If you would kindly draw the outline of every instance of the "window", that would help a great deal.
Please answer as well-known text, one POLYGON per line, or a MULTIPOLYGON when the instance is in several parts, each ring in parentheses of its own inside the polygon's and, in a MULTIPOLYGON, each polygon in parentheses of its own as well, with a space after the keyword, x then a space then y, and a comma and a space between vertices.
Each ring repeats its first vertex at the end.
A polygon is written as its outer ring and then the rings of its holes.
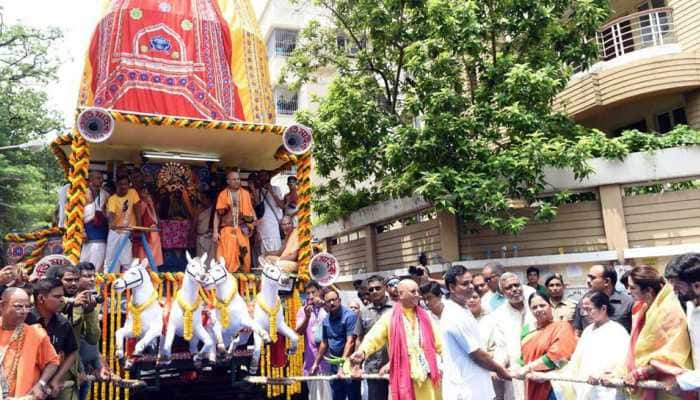
POLYGON ((298 107, 298 96, 296 92, 291 92, 285 88, 281 87, 275 88, 275 98, 276 110, 278 115, 293 115, 297 111, 298 107))
MULTIPOLYGON (((339 49, 345 50, 352 55, 356 54, 359 50, 354 41, 343 34, 339 34, 336 38, 336 42, 339 49)), ((360 41, 360 45, 363 49, 366 45, 366 42, 363 38, 360 41)))
POLYGON ((614 136, 618 136, 623 132, 629 130, 637 130, 641 132, 648 132, 647 123, 646 125, 646 120, 642 119, 642 120, 637 121, 619 128, 618 128, 613 131, 614 136))
POLYGON ((658 114, 656 116, 657 131, 660 133, 666 133, 673 129, 677 125, 683 125, 687 124, 687 119, 686 114, 684 108, 681 107, 664 113, 658 114))
MULTIPOLYGON (((650 46, 663 43, 664 36, 668 34, 671 23, 667 12, 656 12, 648 14, 639 17, 640 33, 641 42, 643 47, 650 46)), ((637 8, 638 11, 646 11, 666 7, 665 0, 648 0, 641 3, 637 8)))
POLYGON ((268 48, 269 56, 279 55, 280 56, 288 56, 293 52, 296 46, 298 31, 292 30, 280 30, 276 29, 271 36, 270 41, 268 44, 268 48))

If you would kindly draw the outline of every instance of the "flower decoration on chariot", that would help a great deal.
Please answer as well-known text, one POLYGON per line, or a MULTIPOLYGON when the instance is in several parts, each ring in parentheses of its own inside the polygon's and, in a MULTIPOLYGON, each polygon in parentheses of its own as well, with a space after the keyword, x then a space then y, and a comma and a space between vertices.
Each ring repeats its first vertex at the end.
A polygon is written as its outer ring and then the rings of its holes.
POLYGON ((186 191, 192 194, 196 194, 196 186, 190 169, 188 166, 178 163, 171 162, 163 165, 158 174, 157 179, 157 187, 159 191, 176 192, 182 192, 186 191))

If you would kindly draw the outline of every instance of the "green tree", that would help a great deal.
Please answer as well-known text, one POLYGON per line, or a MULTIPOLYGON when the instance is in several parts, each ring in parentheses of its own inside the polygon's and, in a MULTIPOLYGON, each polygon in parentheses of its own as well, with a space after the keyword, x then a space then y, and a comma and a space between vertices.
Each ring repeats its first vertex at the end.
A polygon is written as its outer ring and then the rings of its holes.
MULTIPOLYGON (((62 35, 55 29, 39 30, 16 24, 6 24, 0 7, 0 147, 21 144, 62 128, 62 124, 57 114, 47 108, 47 96, 42 88, 54 78, 58 62, 50 54, 49 50, 62 35)), ((55 204, 55 194, 61 179, 61 173, 49 149, 31 151, 23 149, 0 150, 0 184, 4 188, 0 192, 0 235, 12 230, 25 231, 50 223, 55 204)))
MULTIPOLYGON (((595 57, 597 50, 592 40, 609 13, 607 0, 511 0, 312 0, 328 14, 331 24, 312 23, 301 33, 300 44, 288 61, 286 75, 292 86, 313 80, 320 68, 332 67, 338 72, 316 113, 300 113, 296 118, 314 128, 316 145, 314 153, 320 175, 333 178, 318 190, 316 209, 326 221, 353 210, 340 210, 337 199, 345 199, 344 204, 360 206, 377 199, 420 194, 438 207, 499 231, 518 232, 528 220, 511 212, 509 206, 511 198, 534 202, 544 189, 543 166, 571 166, 582 176, 591 171, 584 161, 594 150, 614 154, 622 152, 600 132, 590 132, 553 109, 554 96, 565 87, 574 66, 587 66, 595 57), (586 151, 572 152, 580 146, 586 151)), ((562 194, 551 201, 539 201, 535 218, 552 217, 562 194)))

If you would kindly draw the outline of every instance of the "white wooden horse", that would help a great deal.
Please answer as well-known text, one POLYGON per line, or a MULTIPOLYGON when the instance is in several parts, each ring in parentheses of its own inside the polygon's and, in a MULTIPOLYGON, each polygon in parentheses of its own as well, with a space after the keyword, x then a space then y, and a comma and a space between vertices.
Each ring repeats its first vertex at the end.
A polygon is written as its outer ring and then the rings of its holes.
MULTIPOLYGON (((295 354, 298 344, 298 337, 294 330, 287 325, 284 319, 281 301, 278 294, 280 287, 289 283, 289 276, 281 271, 281 269, 274 263, 267 262, 263 257, 259 257, 259 262, 263 269, 261 277, 261 288, 255 300, 254 319, 259 325, 268 331, 273 342, 277 339, 278 333, 288 338, 291 343, 288 353, 295 354)), ((260 355, 261 340, 254 340, 255 349, 251 362, 251 367, 250 371, 252 374, 256 373, 259 361, 260 355)), ((243 331, 234 342, 234 347, 248 341, 249 333, 243 331)))
POLYGON ((208 272, 212 282, 216 290, 216 309, 214 321, 210 331, 212 337, 219 341, 217 338, 221 338, 228 354, 232 355, 235 348, 233 340, 240 331, 244 328, 250 329, 255 333, 254 340, 258 340, 261 338, 266 343, 270 342, 270 337, 266 330, 261 327, 249 314, 247 305, 243 299, 238 293, 238 284, 235 278, 226 270, 224 259, 221 257, 218 262, 212 258, 208 272))
POLYGON ((204 301, 199 295, 199 288, 211 285, 209 276, 206 272, 204 265, 207 256, 206 253, 199 257, 192 258, 188 251, 186 255, 188 262, 181 287, 176 294, 172 303, 165 337, 160 350, 161 363, 166 364, 170 362, 172 344, 176 334, 190 343, 190 352, 194 354, 193 360, 197 363, 206 357, 212 363, 216 361, 216 356, 213 342, 202 322, 202 313, 205 307, 204 301), (201 351, 197 352, 198 342, 204 343, 201 351))
POLYGON ((159 294, 154 288, 149 271, 145 268, 147 260, 134 259, 130 268, 123 273, 120 278, 115 281, 112 288, 115 292, 120 293, 127 289, 132 291, 131 300, 127 307, 128 312, 124 326, 116 331, 115 335, 116 343, 116 350, 115 355, 121 360, 124 356, 123 346, 125 338, 138 338, 133 355, 140 356, 148 345, 161 335, 163 326, 163 311, 159 301, 159 294))

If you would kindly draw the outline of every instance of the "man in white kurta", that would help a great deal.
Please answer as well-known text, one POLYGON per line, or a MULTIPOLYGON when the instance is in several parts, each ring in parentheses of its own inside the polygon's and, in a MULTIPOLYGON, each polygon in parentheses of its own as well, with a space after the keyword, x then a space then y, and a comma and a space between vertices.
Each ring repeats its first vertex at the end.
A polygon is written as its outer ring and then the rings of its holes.
POLYGON ((500 378, 510 380, 511 377, 502 364, 496 363, 490 355, 484 349, 477 321, 467 307, 468 302, 474 292, 471 275, 464 266, 454 265, 449 268, 445 275, 445 282, 450 294, 450 299, 444 302, 444 308, 441 314, 440 325, 443 338, 443 399, 450 400, 494 400, 495 394, 491 379, 490 371, 496 373, 500 378))
POLYGON ((270 184, 269 175, 263 172, 261 179, 264 182, 263 187, 258 190, 262 202, 264 203, 265 211, 257 226, 257 230, 260 238, 262 249, 264 255, 280 251, 282 246, 282 242, 280 234, 280 223, 284 213, 282 207, 282 195, 280 189, 276 186, 270 184))
POLYGON ((695 298, 686 304, 688 327, 692 353, 694 369, 693 371, 688 371, 678 376, 676 380, 679 387, 684 390, 696 390, 700 389, 700 254, 691 254, 684 255, 685 269, 679 274, 679 279, 688 284, 695 298))
POLYGON ((443 337, 443 383, 442 387, 444 400, 492 400, 495 395, 489 372, 475 363, 468 354, 483 348, 477 322, 467 309, 450 300, 445 300, 445 305, 440 322, 440 326, 443 337))
MULTIPOLYGON (((534 323, 535 320, 529 309, 527 299, 523 294, 524 288, 518 276, 507 271, 500 277, 499 284, 501 289, 508 301, 496 309, 491 315, 495 329, 494 333, 496 345, 494 360, 506 360, 506 368, 514 368, 518 366, 518 362, 521 357, 521 340, 520 336, 523 326, 528 323, 534 323)), ((514 380, 510 382, 505 382, 503 399, 508 400, 524 400, 524 381, 514 380)))
POLYGON ((89 174, 89 180, 88 203, 85 207, 84 212, 84 218, 86 237, 81 250, 80 261, 92 263, 98 271, 102 270, 104 264, 108 231, 108 223, 105 208, 109 193, 102 188, 103 182, 103 176, 101 171, 91 171, 89 174))

